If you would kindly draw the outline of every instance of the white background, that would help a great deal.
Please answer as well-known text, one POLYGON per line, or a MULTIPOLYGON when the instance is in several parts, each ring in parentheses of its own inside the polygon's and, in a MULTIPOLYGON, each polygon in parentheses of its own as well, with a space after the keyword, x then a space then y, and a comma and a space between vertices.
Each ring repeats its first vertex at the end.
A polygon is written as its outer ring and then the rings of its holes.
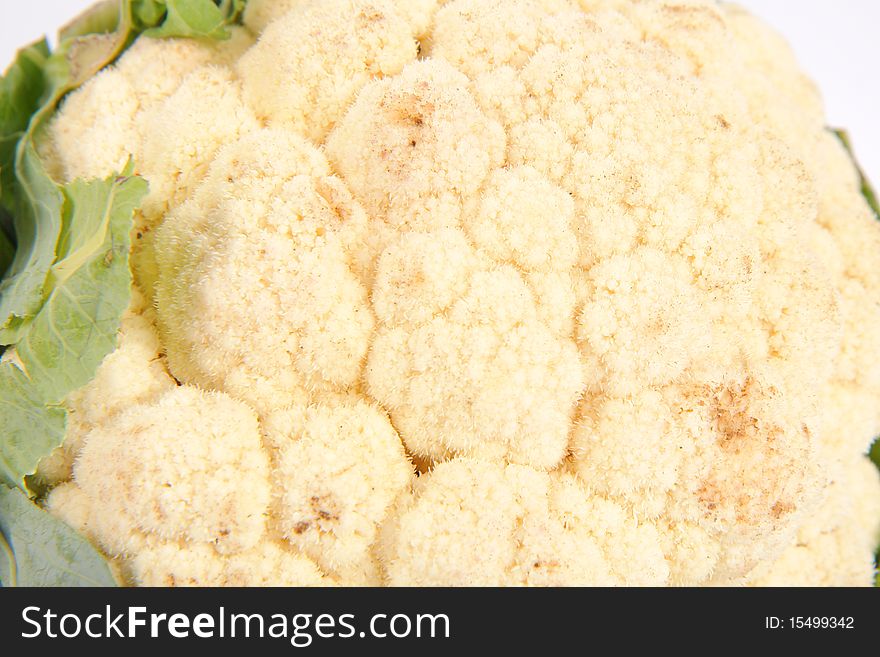
MULTIPOLYGON (((739 0, 742 4, 782 32, 790 42, 803 66, 817 82, 824 95, 830 126, 844 127, 850 132, 858 158, 869 178, 876 183, 880 183, 880 94, 877 89, 880 72, 880 2, 874 0, 739 0)), ((58 27, 92 4, 92 0, 0 0, 0 67, 5 69, 17 48, 38 38, 45 33, 54 34, 58 27)))

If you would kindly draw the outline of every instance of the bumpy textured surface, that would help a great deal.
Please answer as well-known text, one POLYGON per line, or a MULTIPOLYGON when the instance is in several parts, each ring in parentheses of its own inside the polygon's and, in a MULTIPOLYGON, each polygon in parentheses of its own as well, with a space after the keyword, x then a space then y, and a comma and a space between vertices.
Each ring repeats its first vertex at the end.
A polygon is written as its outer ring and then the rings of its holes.
POLYGON ((825 128, 821 101, 780 38, 737 7, 698 0, 327 0, 251 0, 231 40, 218 45, 141 39, 120 60, 68 98, 49 131, 54 168, 67 178, 107 175, 132 156, 152 188, 134 227, 133 269, 140 289, 122 326, 120 344, 91 383, 68 399, 72 419, 66 443, 40 470, 53 489, 49 508, 93 539, 131 582, 145 584, 641 585, 750 584, 870 585, 880 516, 880 479, 863 455, 880 428, 880 227, 859 192, 857 175, 843 148, 825 128))

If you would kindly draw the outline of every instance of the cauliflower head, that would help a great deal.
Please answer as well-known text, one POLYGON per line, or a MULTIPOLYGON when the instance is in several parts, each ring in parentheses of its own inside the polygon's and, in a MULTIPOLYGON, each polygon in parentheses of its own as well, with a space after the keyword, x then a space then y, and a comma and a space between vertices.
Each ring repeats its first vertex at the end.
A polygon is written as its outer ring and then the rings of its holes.
POLYGON ((131 584, 196 585, 590 585, 871 584, 880 518, 880 477, 864 456, 880 427, 880 224, 860 193, 858 173, 838 139, 826 129, 820 97, 779 37, 738 7, 701 0, 250 0, 229 41, 141 38, 115 63, 68 96, 48 128, 46 151, 61 179, 110 175, 131 157, 151 188, 134 220, 132 260, 136 289, 114 352, 104 360, 95 379, 66 400, 71 419, 65 444, 41 465, 51 511, 88 535, 131 584))

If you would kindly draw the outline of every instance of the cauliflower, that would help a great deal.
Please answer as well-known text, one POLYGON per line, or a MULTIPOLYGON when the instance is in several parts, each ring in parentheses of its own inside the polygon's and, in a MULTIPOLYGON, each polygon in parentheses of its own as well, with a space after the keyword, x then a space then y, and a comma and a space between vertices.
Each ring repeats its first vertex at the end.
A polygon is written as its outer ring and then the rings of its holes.
POLYGON ((132 297, 117 342, 90 382, 65 397, 69 417, 64 444, 39 464, 49 510, 89 538, 125 582, 144 585, 870 585, 880 524, 880 476, 865 456, 880 428, 880 225, 860 190, 860 176, 843 146, 825 127, 820 97, 781 40, 739 7, 702 0, 250 0, 227 41, 138 38, 122 56, 67 96, 45 129, 40 149, 60 181, 112 176, 130 161, 151 186, 132 224, 132 297))
POLYGON ((660 546, 659 534, 654 526, 628 516, 624 508, 610 500, 590 494, 578 478, 562 471, 546 472, 525 466, 457 457, 439 464, 414 485, 412 495, 404 498, 385 529, 380 552, 387 564, 388 580, 391 585, 449 586, 510 585, 562 586, 567 585, 659 585, 668 582, 669 569, 660 546))

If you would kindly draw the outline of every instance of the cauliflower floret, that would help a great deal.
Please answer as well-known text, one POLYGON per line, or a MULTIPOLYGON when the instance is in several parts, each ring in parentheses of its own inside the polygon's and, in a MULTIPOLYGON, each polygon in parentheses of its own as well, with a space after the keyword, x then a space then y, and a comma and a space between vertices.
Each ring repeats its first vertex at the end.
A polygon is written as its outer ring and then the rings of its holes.
POLYGON ((380 571, 370 551, 379 526, 394 501, 409 485, 412 469, 399 438, 384 412, 356 398, 338 403, 325 403, 276 411, 267 416, 262 428, 273 453, 276 503, 276 529, 293 545, 309 556, 327 572, 340 574, 347 583, 381 584, 380 571))
POLYGON ((681 462, 693 454, 695 442, 704 442, 699 432, 689 432, 687 426, 682 426, 659 390, 648 388, 629 398, 596 398, 584 406, 572 439, 572 453, 574 457, 574 469, 591 489, 601 494, 636 500, 649 510, 662 502, 665 494, 676 483, 681 462), (666 449, 669 444, 675 445, 676 449, 666 449), (653 455, 649 459, 643 458, 647 454, 653 455))
POLYGON ((123 575, 141 585, 251 586, 282 585, 291 587, 335 584, 306 556, 295 552, 267 534, 266 521, 270 505, 269 456, 262 446, 257 418, 247 406, 219 393, 207 393, 185 386, 174 388, 150 404, 135 405, 110 418, 85 436, 85 444, 74 466, 74 480, 56 487, 50 494, 48 504, 51 511, 90 537, 107 553, 121 558, 123 575))
POLYGON ((466 231, 476 247, 498 262, 508 262, 525 271, 569 271, 577 260, 577 242, 572 227, 575 218, 573 201, 565 191, 550 182, 536 170, 528 166, 498 169, 491 174, 481 195, 478 210, 465 223, 466 231))
POLYGON ((83 439, 83 447, 74 464, 73 480, 89 498, 102 501, 104 513, 116 515, 118 524, 128 525, 128 531, 119 535, 97 535, 98 540, 112 554, 126 551, 127 534, 145 533, 164 539, 212 543, 220 553, 241 551, 257 544, 265 530, 265 512, 269 502, 268 457, 262 446, 257 418, 249 407, 220 393, 205 393, 193 387, 174 387, 151 403, 129 406, 88 432, 83 439))
POLYGON ((278 125, 286 125, 317 141, 321 141, 336 123, 360 89, 374 77, 394 75, 417 56, 417 48, 411 26, 396 14, 391 3, 381 0, 327 0, 322 2, 299 4, 265 29, 256 45, 241 58, 237 69, 244 85, 245 98, 260 118, 278 125))
POLYGON ((541 472, 525 466, 505 465, 467 459, 456 459, 441 463, 415 483, 412 496, 402 499, 397 513, 384 532, 380 553, 386 564, 390 584, 423 586, 538 585, 657 585, 665 583, 668 571, 655 529, 649 524, 639 524, 614 502, 590 495, 576 479, 564 474, 541 472))
POLYGON ((159 276, 157 287, 158 320, 171 372, 181 381, 221 389, 266 411, 305 401, 310 391, 343 388, 354 384, 359 377, 374 323, 364 286, 353 271, 347 245, 364 218, 356 203, 347 195, 338 179, 322 176, 328 170, 319 153, 303 139, 290 131, 266 130, 253 133, 220 154, 208 172, 205 192, 197 192, 193 200, 165 219, 157 237, 159 276), (238 190, 235 194, 223 193, 224 186, 238 190), (340 205, 347 197, 349 209, 340 205))
POLYGON ((817 513, 802 525, 796 539, 776 561, 766 564, 750 577, 749 584, 755 586, 871 586, 875 583, 874 552, 880 532, 880 476, 875 465, 863 457, 847 467, 830 486, 827 499, 817 513))
POLYGON ((239 28, 234 30, 231 40, 216 43, 191 39, 138 39, 124 54, 115 65, 103 71, 67 97, 49 125, 49 135, 60 158, 65 179, 86 178, 104 178, 122 169, 130 155, 140 164, 144 142, 162 144, 165 132, 154 134, 144 128, 143 118, 150 109, 173 94, 189 74, 199 67, 211 64, 224 64, 236 59, 249 44, 245 31, 239 28))
POLYGON ((385 251, 379 262, 373 305, 382 324, 372 345, 366 371, 367 390, 388 409, 407 447, 420 458, 439 459, 455 453, 492 454, 542 468, 554 467, 565 455, 572 414, 582 386, 582 372, 573 341, 556 335, 539 321, 530 289, 512 267, 483 262, 473 253, 461 231, 450 229, 431 233, 407 233, 385 251))
POLYGON ((695 363, 708 355, 711 348, 711 318, 706 314, 701 295, 692 282, 692 274, 686 260, 649 247, 641 247, 626 255, 617 255, 604 260, 590 270, 590 291, 578 320, 578 332, 583 349, 600 360, 606 373, 601 384, 609 387, 612 394, 624 395, 675 380, 695 363))
POLYGON ((393 501, 408 485, 412 470, 395 432, 381 412, 362 401, 346 399, 329 405, 279 411, 265 421, 269 450, 264 450, 257 418, 247 406, 220 393, 206 393, 187 386, 176 387, 149 404, 130 406, 89 431, 75 464, 73 480, 53 489, 47 502, 51 511, 85 534, 119 563, 123 577, 140 585, 251 586, 306 586, 335 584, 307 554, 314 554, 345 576, 348 584, 378 583, 381 575, 370 550, 379 524, 393 501), (276 484, 279 497, 272 503, 269 484, 276 484), (278 504, 277 517, 271 505, 278 504))
POLYGON ((131 154, 140 152, 141 135, 133 120, 140 108, 137 89, 127 76, 114 67, 102 71, 81 88, 69 95, 50 124, 49 131, 56 153, 60 160, 60 172, 66 180, 103 178, 115 171, 121 171, 131 154), (105 110, 108 104, 115 108, 111 115, 105 110))
POLYGON ((110 562, 119 580, 145 586, 302 586, 334 585, 335 581, 325 576, 311 560, 286 548, 277 541, 263 540, 254 547, 235 553, 220 553, 210 543, 170 541, 132 531, 127 519, 96 510, 94 500, 75 483, 71 482, 56 487, 49 496, 48 507, 50 511, 108 551, 110 544, 100 537, 126 535, 126 554, 119 555, 110 562))
POLYGON ((214 155, 223 145, 256 128, 258 123, 242 101, 239 86, 227 68, 216 66, 205 66, 194 70, 185 78, 175 92, 139 117, 140 129, 151 137, 144 139, 138 170, 150 181, 151 192, 142 203, 142 211, 145 215, 158 217, 185 199, 204 175, 214 155))
MULTIPOLYGON (((667 492, 663 512, 676 538, 679 531, 691 532, 695 526, 703 538, 718 543, 717 547, 703 547, 702 551, 718 555, 711 572, 714 583, 728 583, 738 580, 759 562, 775 556, 796 530, 798 525, 820 503, 825 482, 815 425, 810 426, 807 412, 779 393, 783 386, 778 380, 747 379, 739 384, 732 383, 720 388, 666 390, 666 401, 677 413, 679 423, 688 424, 691 443, 692 456, 683 460, 679 467, 677 483, 667 492)), ((675 566, 690 570, 691 565, 674 561, 675 566)), ((678 572, 678 580, 685 584, 683 572, 678 572)))
POLYGON ((410 64, 398 76, 374 82, 364 88, 351 108, 327 140, 326 147, 331 162, 363 204, 371 217, 399 230, 427 230, 458 226, 463 208, 463 200, 474 195, 491 170, 503 162, 505 138, 501 127, 484 116, 467 90, 467 79, 447 63, 439 60, 426 60, 410 64))
POLYGON ((635 397, 596 399, 584 405, 584 414, 573 441, 575 471, 595 490, 630 504, 641 517, 656 518, 662 533, 668 537, 665 544, 674 583, 693 584, 711 576, 716 582, 731 582, 745 575, 755 564, 781 550, 805 514, 818 503, 824 480, 818 466, 820 450, 808 427, 801 428, 786 419, 786 402, 758 381, 748 380, 743 385, 717 389, 668 388, 662 391, 648 390, 635 397))

